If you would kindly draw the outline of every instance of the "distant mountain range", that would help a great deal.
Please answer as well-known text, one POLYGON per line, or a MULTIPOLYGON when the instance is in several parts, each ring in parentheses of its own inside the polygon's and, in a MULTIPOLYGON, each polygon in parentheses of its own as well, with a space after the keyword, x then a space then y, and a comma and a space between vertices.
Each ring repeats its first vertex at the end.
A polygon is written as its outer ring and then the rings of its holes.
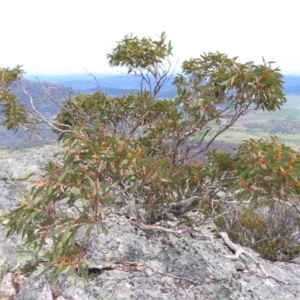
MULTIPOLYGON (((95 75, 95 77, 88 75, 82 75, 66 75, 56 76, 40 75, 35 77, 33 76, 25 76, 26 79, 33 80, 37 80, 50 82, 62 85, 68 87, 72 87, 72 89, 76 91, 80 91, 86 93, 92 93, 101 90, 110 95, 115 96, 120 96, 127 93, 132 92, 139 92, 141 88, 140 82, 140 78, 132 75, 95 75)), ((158 97, 165 98, 173 98, 176 94, 176 89, 172 83, 173 78, 171 77, 164 85, 158 97)), ((144 84, 143 88, 147 88, 147 84, 144 84)), ((154 80, 151 81, 154 83, 154 80)))
MULTIPOLYGON (((66 87, 70 87, 74 90, 86 93, 91 93, 101 90, 110 95, 115 96, 120 96, 129 92, 136 92, 140 91, 140 78, 130 75, 118 75, 98 74, 93 77, 93 76, 86 74, 76 74, 74 75, 40 75, 34 76, 30 75, 26 75, 25 78, 31 80, 37 80, 50 82, 62 85, 66 87)), ((294 75, 284 75, 284 92, 287 94, 300 94, 300 76, 294 75)), ((176 89, 172 83, 174 77, 171 77, 169 81, 165 83, 158 97, 161 98, 173 98, 176 94, 176 89)))

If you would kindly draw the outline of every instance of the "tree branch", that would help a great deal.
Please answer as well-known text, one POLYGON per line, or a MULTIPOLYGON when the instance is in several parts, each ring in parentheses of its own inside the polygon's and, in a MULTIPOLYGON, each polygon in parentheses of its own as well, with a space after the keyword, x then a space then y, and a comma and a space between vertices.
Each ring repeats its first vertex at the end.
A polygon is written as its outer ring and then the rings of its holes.
POLYGON ((243 253, 245 255, 249 258, 256 264, 266 278, 271 278, 278 282, 278 283, 287 284, 296 284, 298 283, 293 283, 282 280, 271 274, 267 272, 264 268, 258 261, 255 257, 238 245, 233 243, 225 232, 221 232, 219 233, 223 240, 226 246, 235 253, 235 255, 227 256, 228 259, 233 260, 238 260, 243 253))

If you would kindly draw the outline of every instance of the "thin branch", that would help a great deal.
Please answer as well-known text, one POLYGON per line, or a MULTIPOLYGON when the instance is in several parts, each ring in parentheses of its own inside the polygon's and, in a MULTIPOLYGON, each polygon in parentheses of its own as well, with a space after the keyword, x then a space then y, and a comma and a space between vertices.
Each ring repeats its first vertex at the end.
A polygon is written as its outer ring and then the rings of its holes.
POLYGON ((255 257, 238 245, 233 243, 225 232, 221 232, 219 233, 223 240, 226 246, 235 253, 235 255, 227 256, 228 259, 233 260, 238 260, 242 254, 246 255, 249 258, 256 264, 266 278, 271 278, 278 282, 279 283, 292 285, 293 284, 299 284, 297 283, 293 283, 283 280, 280 279, 275 276, 268 273, 255 257))
POLYGON ((168 232, 166 233, 181 234, 186 233, 192 231, 192 228, 188 227, 184 228, 185 229, 180 229, 176 230, 163 227, 154 225, 146 225, 142 223, 138 222, 132 220, 131 223, 136 225, 142 228, 143 229, 159 231, 168 232))
POLYGON ((93 74, 89 71, 85 69, 84 70, 91 76, 92 76, 96 84, 100 91, 104 94, 104 91, 101 86, 98 80, 94 74, 93 74))

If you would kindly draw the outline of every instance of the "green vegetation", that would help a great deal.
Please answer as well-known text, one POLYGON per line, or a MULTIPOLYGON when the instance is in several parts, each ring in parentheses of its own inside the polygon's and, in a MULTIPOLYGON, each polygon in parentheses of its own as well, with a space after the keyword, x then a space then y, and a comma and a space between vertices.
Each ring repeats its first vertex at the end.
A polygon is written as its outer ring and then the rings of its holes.
POLYGON ((239 144, 242 140, 246 140, 251 138, 256 139, 268 139, 270 135, 275 135, 280 138, 281 141, 294 149, 299 150, 300 145, 299 141, 300 135, 300 106, 299 102, 300 96, 287 95, 287 102, 283 104, 280 110, 269 112, 262 112, 258 111, 254 113, 243 117, 238 120, 233 127, 226 131, 226 134, 219 136, 218 140, 235 143, 239 144))
MULTIPOLYGON (((105 230, 104 222, 113 211, 115 198, 121 202, 127 217, 136 224, 154 224, 159 221, 167 227, 166 221, 171 220, 194 226, 187 215, 191 210, 213 215, 224 212, 227 208, 220 200, 217 209, 205 209, 214 206, 217 191, 232 193, 237 201, 257 205, 261 197, 269 201, 283 203, 293 208, 293 195, 299 195, 300 155, 274 138, 269 141, 263 140, 252 140, 242 143, 234 155, 213 151, 208 152, 206 162, 197 161, 197 156, 208 151, 213 142, 236 123, 243 116, 257 110, 270 111, 278 110, 286 101, 282 92, 283 82, 279 69, 273 69, 271 64, 238 63, 236 59, 220 53, 206 53, 183 63, 182 74, 177 75, 174 82, 178 92, 175 99, 156 99, 157 94, 169 77, 172 48, 164 33, 157 40, 125 36, 108 56, 110 66, 126 66, 129 72, 141 77, 141 92, 128 94, 121 97, 110 97, 100 92, 89 95, 78 94, 67 99, 56 119, 55 129, 59 134, 62 149, 45 167, 41 177, 33 181, 27 192, 21 195, 16 208, 2 216, 9 234, 19 234, 39 252, 50 240, 53 246, 45 255, 49 262, 42 274, 53 270, 53 280, 60 274, 81 274, 84 279, 88 280, 87 246, 96 226, 105 230)), ((20 69, 0 71, 2 86, 0 103, 6 107, 2 112, 5 126, 17 131, 23 123, 30 124, 39 117, 31 110, 25 109, 15 96, 6 96, 7 88, 20 73, 20 69), (6 80, 6 74, 12 74, 12 80, 6 80), (22 108, 14 115, 16 105, 22 108)), ((265 230, 261 223, 257 225, 265 230)), ((231 205, 237 206, 234 200, 231 205)))

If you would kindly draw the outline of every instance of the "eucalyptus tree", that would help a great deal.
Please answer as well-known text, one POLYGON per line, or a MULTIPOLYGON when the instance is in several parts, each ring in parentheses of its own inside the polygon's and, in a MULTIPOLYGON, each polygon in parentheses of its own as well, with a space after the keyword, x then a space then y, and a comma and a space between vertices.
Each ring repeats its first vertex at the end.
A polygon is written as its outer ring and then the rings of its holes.
MULTIPOLYGON (((121 200, 126 216, 135 224, 144 228, 153 228, 157 222, 161 222, 160 230, 173 231, 168 227, 168 220, 184 223, 192 229, 193 221, 187 216, 190 211, 205 213, 203 203, 213 198, 220 189, 228 193, 234 190, 238 200, 257 201, 260 195, 291 204, 289 194, 298 194, 299 154, 274 139, 270 141, 249 141, 241 144, 235 156, 209 151, 206 162, 198 160, 199 155, 206 152, 219 135, 235 124, 240 117, 261 110, 273 111, 279 109, 286 100, 282 91, 283 78, 278 68, 273 68, 271 63, 255 64, 251 62, 243 63, 222 53, 205 53, 182 64, 182 73, 175 76, 173 83, 178 95, 173 99, 156 99, 157 94, 169 78, 169 72, 171 67, 172 45, 163 32, 157 39, 125 36, 107 57, 111 66, 128 67, 128 72, 140 77, 142 90, 138 93, 130 93, 121 97, 111 97, 101 92, 87 95, 79 94, 67 98, 54 123, 63 149, 46 166, 41 177, 34 181, 27 192, 21 196, 17 207, 3 216, 9 235, 19 233, 39 251, 45 244, 47 239, 53 239, 53 248, 47 253, 48 265, 44 272, 54 269, 54 277, 63 272, 69 274, 80 272, 87 279, 86 248, 78 244, 78 233, 80 228, 84 228, 84 240, 88 240, 95 226, 104 227, 104 220, 111 215, 115 198, 121 200)), ((10 101, 6 95, 6 85, 17 79, 22 70, 18 69, 0 71, 2 84, 1 97, 2 105, 21 105, 13 95, 10 101)), ((2 123, 11 129, 18 129, 19 124, 28 122, 30 113, 21 107, 16 115, 7 108, 2 112, 8 121, 2 123)))

